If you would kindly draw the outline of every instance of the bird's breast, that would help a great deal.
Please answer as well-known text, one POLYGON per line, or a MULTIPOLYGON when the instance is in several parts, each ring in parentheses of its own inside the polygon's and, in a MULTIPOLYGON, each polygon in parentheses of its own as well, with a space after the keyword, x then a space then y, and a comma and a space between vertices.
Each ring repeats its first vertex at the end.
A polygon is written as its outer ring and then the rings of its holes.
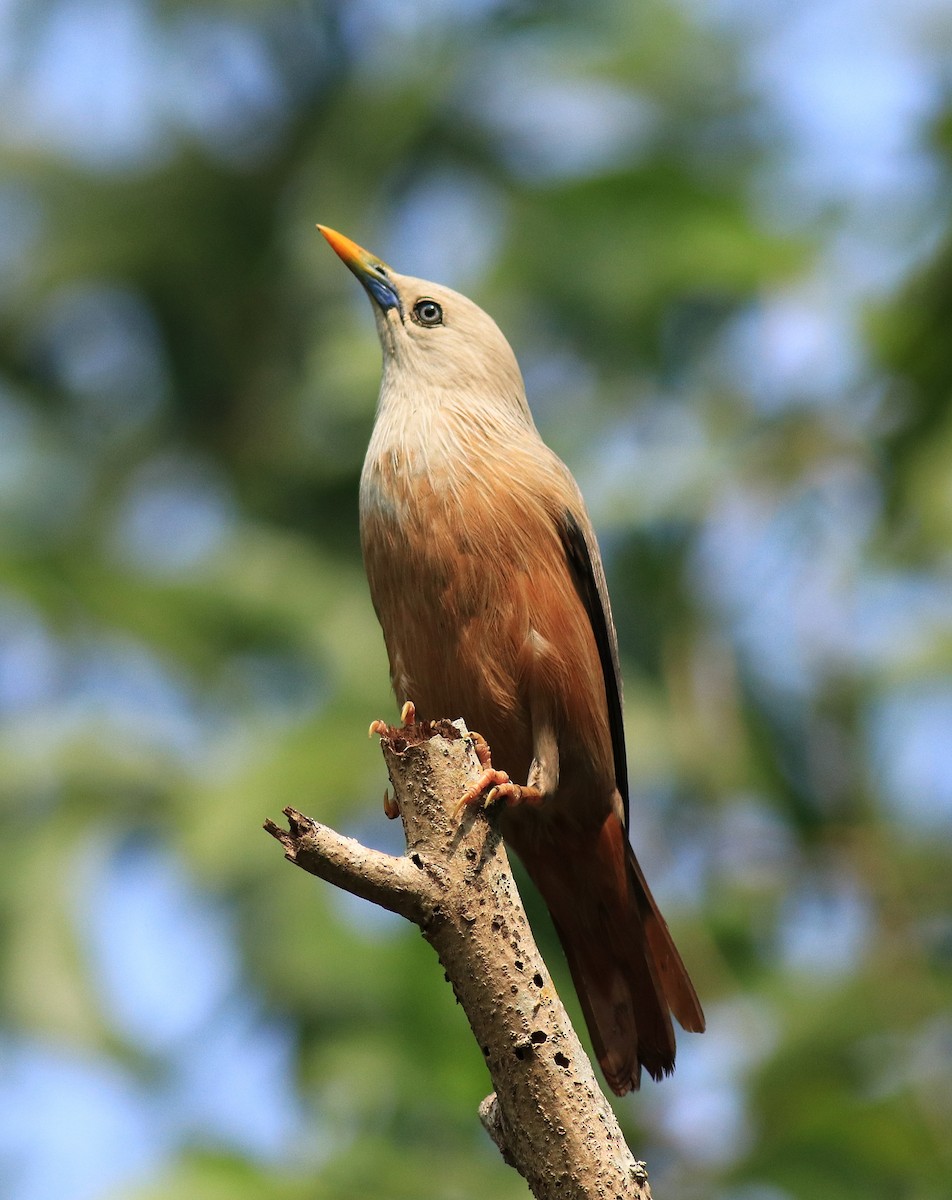
POLYGON ((569 500, 549 452, 540 444, 491 449, 477 437, 456 456, 419 457, 406 445, 371 446, 361 482, 361 538, 372 599, 384 633, 397 700, 413 699, 422 718, 460 717, 490 740, 495 764, 524 782, 536 751, 542 721, 558 736, 563 781, 576 770, 591 778, 605 773, 608 784, 598 783, 596 794, 611 794, 611 755, 605 711, 605 687, 589 619, 572 581, 554 513, 569 500))
POLYGON ((474 608, 484 610, 496 588, 491 571, 476 569, 488 554, 509 556, 511 543, 525 523, 525 516, 514 509, 500 512, 500 497, 489 481, 480 478, 478 464, 463 459, 420 454, 405 446, 391 446, 367 458, 362 476, 360 499, 361 533, 365 559, 375 604, 380 599, 387 611, 394 589, 414 596, 419 610, 427 609, 433 622, 441 625, 467 618, 474 608))
POLYGON ((507 486, 498 472, 506 469, 496 456, 483 456, 468 449, 456 458, 445 454, 420 456, 409 447, 391 445, 369 453, 361 480, 361 539, 371 594, 388 649, 393 685, 399 700, 412 699, 422 717, 463 716, 471 726, 492 739, 496 755, 524 780, 532 757, 531 727, 523 696, 522 658, 531 627, 529 575, 532 564, 529 547, 539 548, 546 534, 539 505, 524 503, 522 486, 507 486))

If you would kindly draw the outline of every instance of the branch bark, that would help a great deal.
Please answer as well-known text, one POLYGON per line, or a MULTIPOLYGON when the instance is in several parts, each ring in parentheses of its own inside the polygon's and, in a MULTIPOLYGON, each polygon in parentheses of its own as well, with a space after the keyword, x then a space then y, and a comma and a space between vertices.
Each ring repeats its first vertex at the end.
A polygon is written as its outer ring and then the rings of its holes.
POLYGON ((534 943, 501 838, 484 812, 467 809, 461 819, 453 814, 459 798, 477 779, 481 770, 470 739, 454 723, 427 723, 390 730, 380 739, 405 829, 408 855, 398 858, 369 849, 288 808, 288 831, 269 821, 264 826, 283 846, 288 859, 313 874, 414 921, 436 951, 486 1061, 496 1091, 480 1105, 480 1118, 507 1162, 518 1170, 540 1200, 651 1200, 645 1166, 633 1158, 534 943))

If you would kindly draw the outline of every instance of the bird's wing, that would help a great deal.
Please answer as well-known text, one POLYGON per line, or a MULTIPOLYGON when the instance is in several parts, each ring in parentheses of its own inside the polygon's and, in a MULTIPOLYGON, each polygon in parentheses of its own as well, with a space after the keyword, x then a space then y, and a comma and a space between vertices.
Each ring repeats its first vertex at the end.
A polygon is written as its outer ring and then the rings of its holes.
POLYGON ((574 584, 588 614, 595 640, 603 673, 612 745, 616 785, 624 803, 626 829, 629 821, 629 802, 627 768, 622 709, 622 692, 617 640, 609 601, 606 581, 597 544, 586 519, 580 521, 572 511, 566 509, 559 522, 559 531, 574 584))

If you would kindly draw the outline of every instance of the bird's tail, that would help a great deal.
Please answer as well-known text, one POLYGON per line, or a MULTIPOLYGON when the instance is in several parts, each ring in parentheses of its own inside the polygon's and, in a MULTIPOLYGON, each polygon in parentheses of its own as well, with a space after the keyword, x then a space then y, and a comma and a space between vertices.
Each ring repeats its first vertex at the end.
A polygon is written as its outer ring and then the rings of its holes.
POLYGON ((693 986, 665 922, 651 894, 620 820, 612 813, 589 847, 573 844, 566 853, 553 855, 551 845, 545 853, 522 855, 528 871, 546 901, 564 949, 600 1066, 611 1088, 620 1095, 639 1087, 642 1067, 657 1080, 674 1070, 675 1040, 671 1017, 672 1013, 685 1030, 702 1033, 706 1023, 693 986))

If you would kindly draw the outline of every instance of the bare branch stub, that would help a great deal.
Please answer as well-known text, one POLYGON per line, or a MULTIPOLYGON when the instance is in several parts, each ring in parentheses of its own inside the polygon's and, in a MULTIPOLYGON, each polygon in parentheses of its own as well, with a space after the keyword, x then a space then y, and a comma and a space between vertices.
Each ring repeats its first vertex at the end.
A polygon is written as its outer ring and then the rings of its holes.
POLYGON ((399 859, 368 850, 290 809, 290 831, 268 827, 297 865, 413 919, 436 951, 468 1020, 493 1082, 496 1098, 484 1100, 480 1115, 506 1161, 517 1168, 540 1200, 651 1200, 644 1166, 633 1159, 535 945, 501 838, 487 814, 467 808, 460 820, 453 815, 460 799, 483 771, 468 733, 447 721, 381 729, 381 742, 407 838, 407 856, 399 859), (403 886, 414 882, 412 913, 403 886), (402 897, 403 908, 394 907, 394 896, 402 897))
POLYGON ((265 830, 285 847, 285 858, 311 873, 351 893, 401 915, 419 925, 425 924, 431 917, 438 891, 430 874, 424 872, 408 857, 396 857, 365 847, 354 839, 349 838, 289 807, 283 810, 290 825, 286 831, 268 819, 264 824, 265 830))

